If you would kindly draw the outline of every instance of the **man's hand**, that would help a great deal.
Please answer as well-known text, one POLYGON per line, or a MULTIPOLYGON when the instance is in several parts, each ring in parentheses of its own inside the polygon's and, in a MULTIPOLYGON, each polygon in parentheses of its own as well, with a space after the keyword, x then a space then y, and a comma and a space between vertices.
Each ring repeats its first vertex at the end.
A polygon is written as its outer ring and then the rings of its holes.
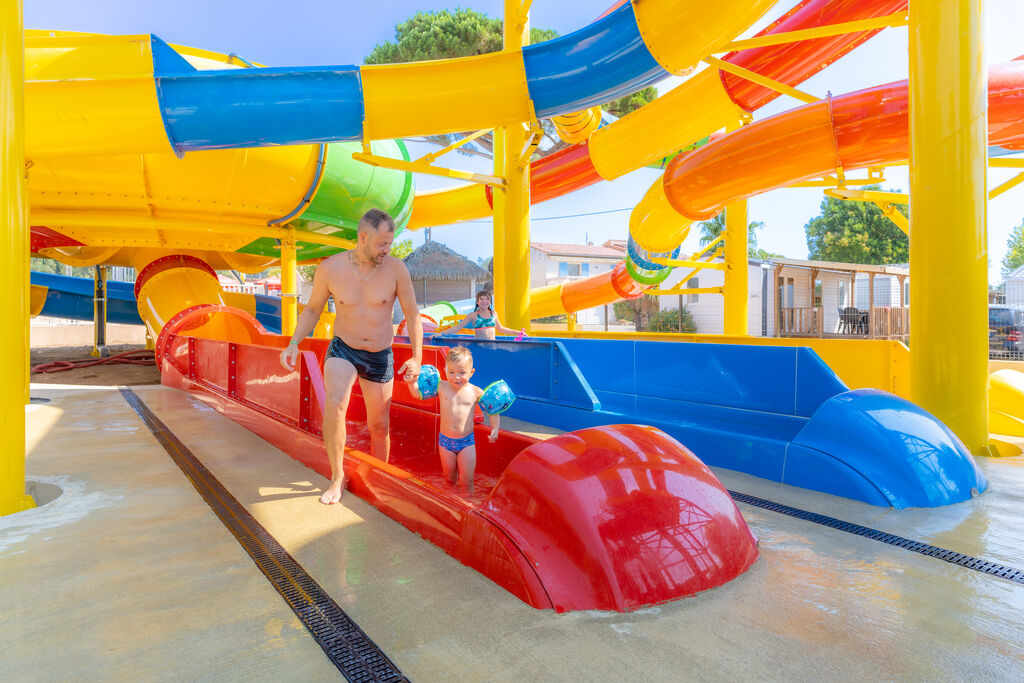
POLYGON ((420 373, 420 361, 413 358, 410 358, 400 367, 397 374, 402 375, 405 381, 409 383, 415 382, 417 380, 420 373))
POLYGON ((295 368, 295 364, 299 354, 299 348, 297 344, 290 344, 280 353, 280 359, 281 365, 287 370, 292 372, 295 368))
POLYGON ((495 426, 491 431, 488 436, 488 441, 491 443, 495 443, 498 438, 499 434, 499 429, 495 426))

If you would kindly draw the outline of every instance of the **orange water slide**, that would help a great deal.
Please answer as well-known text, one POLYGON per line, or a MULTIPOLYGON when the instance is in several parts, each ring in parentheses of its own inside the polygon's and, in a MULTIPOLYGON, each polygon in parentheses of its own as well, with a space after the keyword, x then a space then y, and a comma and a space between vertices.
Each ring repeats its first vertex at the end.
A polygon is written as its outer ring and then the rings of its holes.
MULTIPOLYGON (((743 128, 699 149, 676 158, 667 166, 663 180, 665 195, 671 205, 680 215, 692 221, 708 220, 728 203, 832 173, 838 168, 847 170, 906 163, 909 156, 909 109, 907 80, 830 98, 789 111, 743 128)), ((1024 62, 1017 61, 989 67, 989 144, 1014 149, 1024 148, 1024 62)))

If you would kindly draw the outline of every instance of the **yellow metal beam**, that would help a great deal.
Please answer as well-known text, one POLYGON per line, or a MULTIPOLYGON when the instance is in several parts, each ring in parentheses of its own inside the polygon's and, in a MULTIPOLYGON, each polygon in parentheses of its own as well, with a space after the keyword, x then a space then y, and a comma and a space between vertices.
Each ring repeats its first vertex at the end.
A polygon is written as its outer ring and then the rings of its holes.
POLYGON ((657 289, 647 290, 645 294, 658 295, 698 294, 725 294, 725 287, 720 286, 718 287, 694 288, 682 288, 678 287, 670 289, 657 289))
POLYGON ((987 197, 991 200, 1018 185, 1024 182, 1024 171, 1011 178, 990 191, 987 197))
POLYGON ((728 265, 724 263, 711 263, 703 260, 683 259, 671 259, 663 257, 654 257, 649 260, 660 265, 675 267, 693 267, 699 269, 705 269, 725 271, 728 265))
POLYGON ((988 159, 988 166, 995 168, 1024 168, 1024 158, 1014 158, 994 157, 988 159))
POLYGON ((765 76, 714 57, 709 56, 703 60, 711 66, 748 80, 781 93, 786 94, 805 103, 815 103, 821 99, 803 92, 774 79, 765 76))
POLYGON ((417 161, 408 161, 379 156, 364 152, 354 152, 351 158, 376 167, 388 168, 410 172, 442 176, 500 187, 504 187, 505 181, 501 178, 495 176, 435 166, 417 161))
POLYGON ((425 155, 419 158, 416 162, 427 163, 431 163, 440 157, 492 131, 494 129, 483 129, 471 134, 452 143, 444 147, 439 150, 425 155))
POLYGON ((824 195, 847 201, 856 201, 872 203, 879 207, 883 213, 887 217, 899 228, 905 233, 909 235, 910 225, 908 218, 899 211, 898 206, 909 204, 909 196, 904 193, 877 191, 855 190, 845 188, 825 189, 824 195))
POLYGON ((880 183, 885 181, 884 176, 870 176, 866 178, 846 178, 841 181, 837 177, 830 176, 817 180, 803 181, 787 186, 793 188, 839 188, 853 186, 861 186, 880 183))
POLYGON ((909 20, 907 12, 901 12, 886 16, 827 25, 814 28, 761 36, 730 42, 715 53, 722 53, 761 47, 797 42, 819 38, 891 27, 907 26, 909 20))
MULTIPOLYGON (((713 249, 724 242, 726 236, 724 232, 706 245, 700 250, 692 255, 691 259, 695 260, 703 257, 713 249)), ((718 252, 716 248, 716 256, 718 252)))
POLYGON ((909 204, 909 195, 906 193, 890 192, 869 190, 853 190, 840 188, 830 190, 826 190, 825 194, 830 197, 847 200, 878 203, 889 203, 906 205, 909 204))
POLYGON ((909 219, 898 210, 898 205, 894 203, 876 202, 873 203, 882 210, 885 216, 889 218, 896 226, 909 236, 910 226, 909 219))

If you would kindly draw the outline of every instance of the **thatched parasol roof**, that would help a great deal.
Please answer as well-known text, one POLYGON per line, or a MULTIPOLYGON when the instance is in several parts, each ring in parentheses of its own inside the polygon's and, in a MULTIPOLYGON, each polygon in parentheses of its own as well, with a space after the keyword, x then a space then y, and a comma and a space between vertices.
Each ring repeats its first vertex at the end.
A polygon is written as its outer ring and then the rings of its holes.
POLYGON ((475 280, 482 283, 491 277, 487 271, 460 254, 437 242, 429 241, 417 249, 403 260, 413 280, 435 280, 466 281, 475 280))

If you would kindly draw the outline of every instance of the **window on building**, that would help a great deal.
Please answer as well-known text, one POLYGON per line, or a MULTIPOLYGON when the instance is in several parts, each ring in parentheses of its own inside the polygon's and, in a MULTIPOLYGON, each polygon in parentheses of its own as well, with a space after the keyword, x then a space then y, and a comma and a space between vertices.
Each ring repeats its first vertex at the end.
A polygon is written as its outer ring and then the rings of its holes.
MULTIPOLYGON (((699 288, 699 277, 694 277, 690 279, 686 283, 688 289, 695 289, 699 288)), ((699 299, 699 294, 691 294, 686 296, 689 303, 697 303, 699 299)))
POLYGON ((909 289, 909 281, 904 281, 904 305, 909 306, 910 302, 909 289))
POLYGON ((847 306, 846 289, 845 283, 841 282, 838 285, 838 306, 843 307, 847 306))
POLYGON ((589 270, 589 264, 585 264, 564 262, 559 262, 559 277, 580 277, 581 275, 586 276, 589 270))
POLYGON ((822 307, 822 295, 823 287, 822 280, 816 279, 814 282, 814 288, 813 307, 822 307))

